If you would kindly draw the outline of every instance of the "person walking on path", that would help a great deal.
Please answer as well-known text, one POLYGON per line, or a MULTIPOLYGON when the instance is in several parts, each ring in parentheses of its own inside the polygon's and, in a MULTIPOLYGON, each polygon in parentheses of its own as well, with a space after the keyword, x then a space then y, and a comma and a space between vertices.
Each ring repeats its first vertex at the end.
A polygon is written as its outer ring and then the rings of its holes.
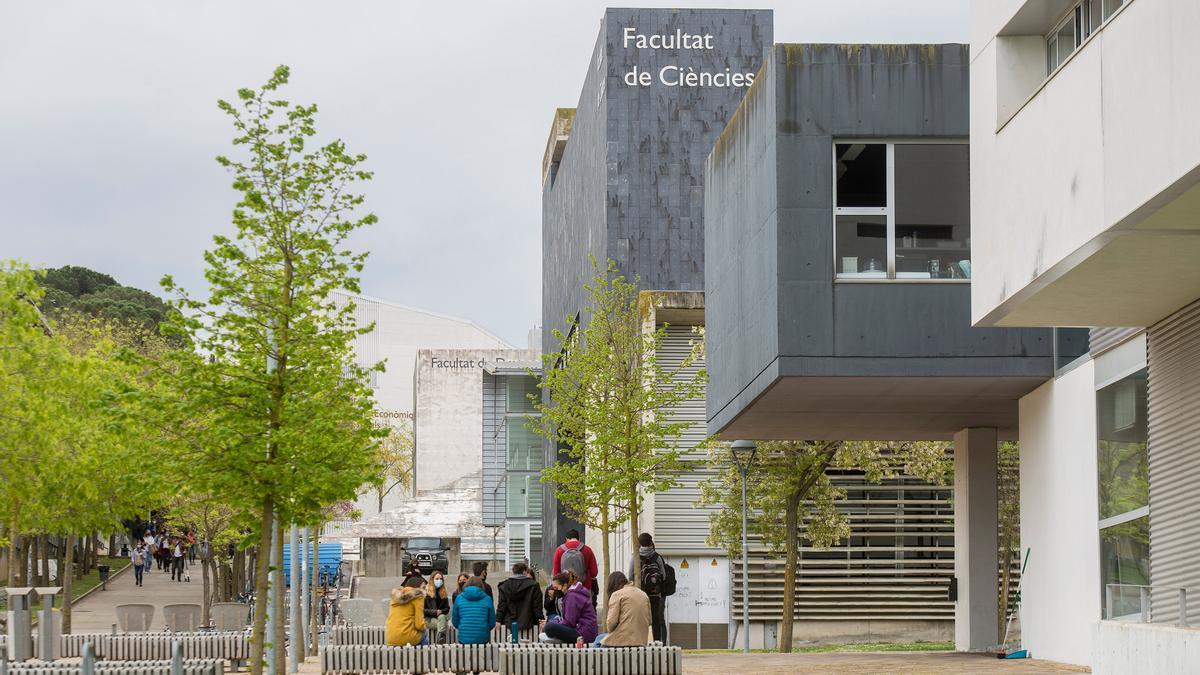
POLYGON ((420 588, 420 582, 411 578, 404 582, 402 587, 394 588, 391 592, 391 602, 385 628, 385 643, 390 646, 421 645, 429 644, 424 617, 424 593, 420 588))
POLYGON ((598 631, 596 614, 590 593, 578 579, 573 571, 568 570, 554 577, 554 582, 564 594, 562 604, 562 613, 558 620, 543 622, 542 632, 539 638, 541 642, 571 644, 581 640, 586 643, 593 643, 598 631))
POLYGON ((439 571, 434 571, 424 588, 426 596, 424 600, 424 613, 426 624, 432 628, 434 634, 431 642, 438 644, 446 643, 446 632, 450 611, 450 601, 445 586, 444 575, 439 571))
POLYGON ((592 595, 593 610, 595 608, 599 589, 598 582, 598 567, 595 555, 591 548, 579 540, 579 530, 572 529, 567 532, 565 542, 556 548, 553 560, 552 574, 557 575, 569 570, 575 573, 577 579, 581 580, 592 595))
POLYGON ((491 630, 496 621, 495 607, 491 598, 484 590, 484 582, 480 577, 474 576, 467 582, 463 591, 454 602, 453 623, 457 631, 458 643, 463 644, 485 644, 489 642, 491 630))
POLYGON ((145 547, 143 543, 139 541, 130 553, 130 558, 134 568, 135 582, 135 586, 143 586, 143 576, 147 557, 145 547))
POLYGON ((512 575, 497 586, 499 597, 496 614, 498 625, 509 628, 512 622, 516 622, 520 630, 524 631, 538 625, 543 618, 543 599, 540 586, 532 577, 528 566, 524 563, 517 563, 512 566, 512 575))
POLYGON ((652 623, 652 616, 649 595, 628 581, 625 574, 619 571, 613 571, 608 577, 606 587, 607 594, 606 605, 606 633, 599 635, 593 645, 595 647, 639 647, 647 645, 652 623))
POLYGON ((181 537, 175 540, 171 550, 172 579, 178 582, 183 581, 184 572, 185 540, 181 537))
POLYGON ((657 641, 665 641, 666 632, 665 621, 665 597, 672 594, 674 580, 669 567, 655 549, 652 535, 644 532, 639 535, 639 548, 638 555, 630 561, 628 578, 634 578, 635 565, 641 568, 640 588, 649 598, 652 617, 653 638, 657 641))

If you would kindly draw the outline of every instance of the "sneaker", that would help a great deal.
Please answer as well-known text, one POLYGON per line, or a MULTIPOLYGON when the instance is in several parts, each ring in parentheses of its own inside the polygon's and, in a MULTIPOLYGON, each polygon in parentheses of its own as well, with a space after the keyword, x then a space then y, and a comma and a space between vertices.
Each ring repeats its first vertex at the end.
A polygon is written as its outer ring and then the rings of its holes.
POLYGON ((553 638, 549 637, 544 633, 539 633, 539 642, 546 644, 558 644, 556 645, 567 644, 560 640, 553 638))

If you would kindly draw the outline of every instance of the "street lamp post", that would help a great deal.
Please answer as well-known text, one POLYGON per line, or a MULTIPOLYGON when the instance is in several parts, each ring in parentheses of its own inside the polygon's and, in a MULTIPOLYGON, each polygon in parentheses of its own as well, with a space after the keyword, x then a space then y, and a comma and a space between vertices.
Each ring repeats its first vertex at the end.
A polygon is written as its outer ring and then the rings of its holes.
POLYGON ((757 447, 753 441, 745 440, 736 440, 731 445, 731 454, 741 476, 742 505, 742 573, 743 617, 743 627, 744 653, 748 654, 750 650, 749 623, 749 591, 748 568, 747 505, 747 473, 754 459, 757 447))

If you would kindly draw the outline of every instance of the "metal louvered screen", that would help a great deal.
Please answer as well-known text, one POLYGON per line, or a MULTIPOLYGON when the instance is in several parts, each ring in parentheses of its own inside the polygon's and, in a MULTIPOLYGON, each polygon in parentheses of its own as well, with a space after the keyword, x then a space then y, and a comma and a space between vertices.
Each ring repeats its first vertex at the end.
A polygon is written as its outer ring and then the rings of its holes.
MULTIPOLYGON (((706 439, 706 421, 705 398, 701 395, 665 413, 669 421, 683 421, 692 424, 681 437, 680 446, 690 450, 686 459, 692 462, 691 468, 681 474, 679 485, 655 495, 655 545, 662 554, 720 554, 722 550, 710 547, 705 543, 709 527, 709 508, 698 508, 695 504, 700 497, 698 484, 715 474, 705 464, 705 451, 695 449, 706 439)), ((666 325, 666 335, 656 356, 663 369, 669 371, 677 368, 692 351, 701 338, 693 329, 693 325, 666 325)), ((701 357, 680 373, 680 379, 690 378, 705 365, 701 357)))
POLYGON ((1090 328, 1089 335, 1089 352, 1093 358, 1109 350, 1141 332, 1142 328, 1102 327, 1090 328))
MULTIPOLYGON (((1172 622, 1178 619, 1171 588, 1187 587, 1190 595, 1200 592, 1200 494, 1196 489, 1200 481, 1200 304, 1198 300, 1147 330, 1150 542, 1150 584, 1155 587, 1153 615, 1155 621, 1172 622)), ((1190 601, 1188 615, 1193 626, 1200 620, 1200 602, 1190 601)))
MULTIPOLYGON (((902 477, 875 485, 867 484, 857 472, 828 471, 834 483, 847 490, 847 498, 838 507, 850 517, 851 538, 828 550, 813 549, 802 538, 797 573, 795 618, 799 619, 908 620, 953 620, 955 604, 948 600, 948 585, 954 569, 954 547, 952 489, 948 486, 931 486, 913 478, 902 477)), ((779 621, 783 616, 782 593, 783 558, 771 555, 752 540, 750 566, 751 621, 779 621)), ((741 583, 734 583, 730 617, 739 620, 742 613, 741 583)), ((741 579, 740 558, 730 561, 734 579, 741 579)))

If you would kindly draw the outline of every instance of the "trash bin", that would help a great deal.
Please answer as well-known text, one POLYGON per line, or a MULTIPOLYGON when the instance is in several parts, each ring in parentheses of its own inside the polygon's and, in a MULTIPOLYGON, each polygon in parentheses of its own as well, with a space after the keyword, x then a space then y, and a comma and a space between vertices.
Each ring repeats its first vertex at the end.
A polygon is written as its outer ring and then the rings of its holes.
POLYGON ((110 566, 102 564, 97 566, 100 581, 102 585, 102 590, 106 590, 106 584, 109 579, 110 573, 110 566))

